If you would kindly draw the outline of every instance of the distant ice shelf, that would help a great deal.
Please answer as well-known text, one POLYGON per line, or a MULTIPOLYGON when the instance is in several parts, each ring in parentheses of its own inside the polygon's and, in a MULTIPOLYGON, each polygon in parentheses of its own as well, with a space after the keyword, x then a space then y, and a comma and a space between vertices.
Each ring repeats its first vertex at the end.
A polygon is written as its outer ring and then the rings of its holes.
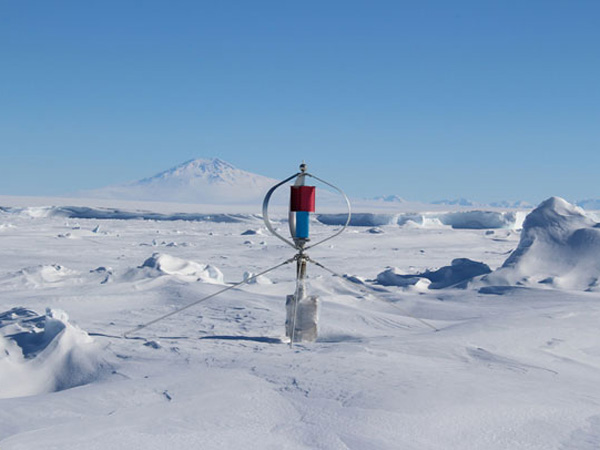
MULTIPOLYGON (((385 213, 353 213, 350 225, 361 227, 374 227, 387 225, 412 226, 426 228, 433 228, 443 226, 449 226, 455 229, 520 229, 527 212, 513 211, 508 212, 475 210, 471 211, 437 212, 402 213, 397 214, 385 213)), ((175 221, 190 221, 224 223, 234 223, 256 221, 262 220, 260 215, 244 213, 162 213, 144 210, 132 210, 117 208, 70 206, 0 207, 0 213, 36 218, 59 217, 74 219, 98 219, 175 221)), ((343 225, 348 217, 344 214, 316 214, 316 220, 325 225, 343 225)))
POLYGON ((46 217, 61 217, 75 219, 106 219, 129 220, 139 219, 142 220, 175 221, 179 220, 188 221, 197 221, 223 223, 235 223, 260 219, 260 216, 251 214, 233 214, 219 213, 215 214, 195 213, 159 213, 150 211, 138 210, 129 210, 114 208, 105 208, 70 206, 23 207, 25 208, 11 207, 0 207, 0 213, 12 214, 27 217, 37 218, 46 217))
MULTIPOLYGON (((516 229, 521 228, 526 212, 514 211, 507 212, 474 210, 472 211, 460 211, 450 212, 389 214, 381 213, 356 213, 352 215, 350 225, 370 227, 388 225, 413 226, 423 227, 448 226, 457 229, 516 229)), ((316 216, 319 222, 328 225, 344 225, 346 218, 344 214, 321 214, 316 216)))

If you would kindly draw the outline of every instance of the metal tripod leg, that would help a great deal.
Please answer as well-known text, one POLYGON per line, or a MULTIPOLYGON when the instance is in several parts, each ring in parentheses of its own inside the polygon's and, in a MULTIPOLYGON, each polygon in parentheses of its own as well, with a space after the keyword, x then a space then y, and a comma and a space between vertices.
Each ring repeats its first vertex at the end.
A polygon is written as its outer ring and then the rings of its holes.
POLYGON ((302 253, 297 254, 296 287, 295 293, 291 299, 292 303, 292 314, 290 327, 288 329, 286 334, 290 337, 290 347, 292 347, 296 337, 296 332, 298 309, 298 305, 306 294, 306 287, 305 282, 307 261, 306 256, 302 253))
POLYGON ((129 335, 137 332, 149 326, 183 311, 189 308, 219 295, 227 291, 248 283, 257 278, 278 268, 293 262, 295 258, 292 258, 261 272, 233 285, 220 290, 212 294, 195 301, 146 323, 142 324, 123 333, 123 337, 127 337, 129 335))

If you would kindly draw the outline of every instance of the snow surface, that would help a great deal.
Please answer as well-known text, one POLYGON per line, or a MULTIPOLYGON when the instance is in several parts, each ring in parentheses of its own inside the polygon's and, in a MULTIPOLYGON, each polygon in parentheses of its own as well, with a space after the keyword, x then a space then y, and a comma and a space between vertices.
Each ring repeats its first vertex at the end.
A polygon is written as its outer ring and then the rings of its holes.
MULTIPOLYGON (((381 234, 359 226, 309 253, 312 258, 347 276, 347 282, 309 264, 308 292, 321 298, 319 339, 290 349, 284 342, 285 298, 295 290, 293 264, 266 274, 267 280, 229 291, 124 339, 122 333, 290 258, 292 251, 272 236, 261 236, 262 244, 247 244, 242 232, 262 226, 251 215, 240 221, 150 220, 139 217, 70 217, 60 214, 0 213, 2 254, 0 276, 0 449, 187 448, 222 449, 595 449, 600 447, 600 347, 596 337, 600 315, 600 293, 588 285, 597 268, 595 220, 560 199, 549 199, 518 226, 484 229, 453 228, 443 224, 378 224, 381 234), (463 258, 487 264, 493 272, 460 288, 430 289, 424 279, 410 287, 377 285, 373 280, 390 266, 409 274, 434 273, 463 258), (364 293, 364 285, 373 287, 380 299, 364 293), (440 330, 435 332, 413 318, 423 319, 440 330), (550 276, 560 281, 540 283, 535 280, 550 276)), ((316 240, 332 233, 337 227, 316 222, 311 228, 316 240)), ((150 212, 166 215, 178 213, 170 206, 150 212)), ((113 204, 114 209, 131 211, 131 205, 113 204)), ((425 218, 430 210, 416 211, 425 218)))
POLYGON ((0 353, 4 355, 0 360, 0 399, 34 395, 68 389, 92 382, 108 371, 106 365, 102 360, 101 350, 85 332, 69 323, 67 314, 62 311, 48 309, 44 316, 22 307, 16 307, 0 314, 0 353))

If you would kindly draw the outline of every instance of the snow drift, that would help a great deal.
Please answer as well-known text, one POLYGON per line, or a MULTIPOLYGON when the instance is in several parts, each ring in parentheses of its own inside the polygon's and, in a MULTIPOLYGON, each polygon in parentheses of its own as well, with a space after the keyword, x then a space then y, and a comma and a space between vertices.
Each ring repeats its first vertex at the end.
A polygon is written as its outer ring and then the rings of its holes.
POLYGON ((269 285, 273 284, 272 280, 264 275, 255 276, 257 275, 253 272, 245 271, 243 275, 243 279, 245 280, 249 280, 250 279, 247 284, 269 285))
POLYGON ((11 288, 24 287, 36 289, 41 288, 54 288, 89 283, 96 283, 105 284, 110 280, 113 274, 111 268, 101 267, 96 268, 84 273, 74 270, 58 264, 47 264, 27 267, 0 277, 0 286, 13 287, 11 288))
POLYGON ((518 246, 499 269, 485 277, 484 281, 491 285, 549 286, 568 289, 585 290, 599 290, 600 268, 600 225, 593 220, 580 208, 569 203, 561 198, 553 197, 544 201, 526 217, 518 246))
POLYGON ((397 268, 390 268, 378 274, 377 279, 378 283, 385 286, 395 286, 406 287, 410 286, 423 287, 427 287, 430 289, 440 289, 448 287, 463 287, 465 283, 475 277, 492 272, 486 264, 465 258, 453 259, 450 266, 445 266, 435 271, 426 271, 422 273, 410 274, 406 274, 402 272, 397 268))
POLYGON ((203 264, 187 260, 166 254, 156 253, 144 261, 142 265, 135 269, 128 271, 124 276, 125 279, 133 279, 154 278, 166 275, 173 276, 184 281, 199 281, 209 283, 220 284, 224 284, 224 277, 222 272, 217 268, 211 265, 203 264))
POLYGON ((100 350, 88 334, 69 322, 67 314, 61 311, 48 309, 45 315, 40 315, 33 311, 22 307, 17 307, 10 310, 0 313, 0 398, 8 398, 33 395, 62 390, 92 382, 100 376, 108 367, 101 357, 100 350))
POLYGON ((14 274, 8 276, 6 279, 11 279, 19 280, 25 285, 32 287, 37 287, 51 285, 56 285, 71 282, 76 282, 76 278, 79 276, 78 272, 57 264, 52 264, 50 265, 41 265, 24 268, 14 274))

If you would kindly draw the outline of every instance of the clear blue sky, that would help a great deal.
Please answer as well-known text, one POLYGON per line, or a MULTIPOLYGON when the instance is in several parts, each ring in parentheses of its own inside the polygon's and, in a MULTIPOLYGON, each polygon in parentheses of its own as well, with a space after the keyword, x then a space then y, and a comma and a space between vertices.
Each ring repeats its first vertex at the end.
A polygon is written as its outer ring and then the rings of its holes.
POLYGON ((0 0, 0 195, 59 195, 145 177, 193 158, 217 156, 241 168, 280 179, 295 170, 301 158, 307 160, 315 174, 339 183, 353 196, 391 194, 422 201, 463 196, 478 201, 521 199, 537 201, 554 194, 573 200, 600 196, 600 0, 350 1, 222 1, 96 1, 0 0))

